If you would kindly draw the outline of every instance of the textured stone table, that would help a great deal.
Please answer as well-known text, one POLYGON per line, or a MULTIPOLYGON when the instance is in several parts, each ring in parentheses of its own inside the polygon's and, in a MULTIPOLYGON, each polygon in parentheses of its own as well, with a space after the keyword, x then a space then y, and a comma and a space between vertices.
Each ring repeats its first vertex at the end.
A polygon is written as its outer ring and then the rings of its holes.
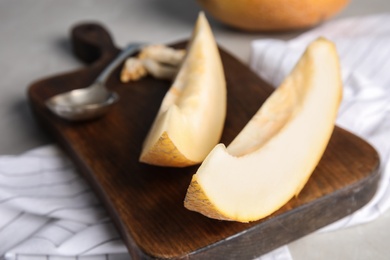
MULTIPOLYGON (((53 141, 36 125, 26 102, 26 88, 31 82, 40 78, 78 68, 81 64, 71 55, 68 39, 69 27, 83 21, 99 21, 109 28, 119 46, 124 46, 128 41, 137 40, 160 43, 170 42, 188 37, 199 10, 195 1, 189 0, 178 1, 174 0, 114 0, 110 1, 98 0, 69 0, 65 1, 43 0, 0 0, 0 76, 0 154, 16 154, 53 141)), ((373 222, 355 227, 330 233, 312 234, 289 245, 293 257, 298 260, 303 259, 319 260, 328 259, 366 259, 387 260, 390 256, 390 248, 387 243, 390 239, 390 211, 385 215, 373 222)), ((251 40, 267 38, 290 39, 298 33, 268 34, 239 32, 228 28, 210 18, 218 43, 245 63, 249 61, 251 40)), ((335 18, 390 12, 390 0, 353 0, 347 9, 335 18)))

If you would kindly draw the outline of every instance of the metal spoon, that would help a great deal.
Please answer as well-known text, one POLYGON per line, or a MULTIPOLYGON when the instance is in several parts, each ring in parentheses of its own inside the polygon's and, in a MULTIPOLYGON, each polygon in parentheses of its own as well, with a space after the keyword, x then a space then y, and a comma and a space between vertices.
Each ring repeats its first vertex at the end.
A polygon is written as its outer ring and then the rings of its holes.
POLYGON ((117 93, 108 90, 105 86, 105 82, 115 68, 129 56, 138 51, 145 44, 139 43, 132 43, 127 46, 101 73, 97 78, 93 84, 85 88, 77 89, 57 95, 48 99, 45 104, 53 113, 62 118, 72 121, 80 121, 92 119, 99 117, 105 114, 111 105, 118 101, 119 98, 117 93))

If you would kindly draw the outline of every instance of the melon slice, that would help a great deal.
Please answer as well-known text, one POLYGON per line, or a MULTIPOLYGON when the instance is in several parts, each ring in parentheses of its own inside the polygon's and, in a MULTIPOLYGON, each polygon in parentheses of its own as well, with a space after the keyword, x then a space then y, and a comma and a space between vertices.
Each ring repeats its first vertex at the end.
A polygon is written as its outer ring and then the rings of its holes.
POLYGON ((186 208, 199 212, 211 218, 244 222, 255 221, 270 215, 289 201, 292 197, 297 196, 306 183, 323 154, 331 136, 342 95, 342 87, 339 61, 336 49, 333 43, 323 38, 319 38, 310 44, 293 70, 284 81, 272 94, 227 148, 222 144, 218 144, 207 157, 193 177, 187 192, 184 203, 186 208))
POLYGON ((209 153, 220 140, 226 115, 226 85, 223 67, 215 39, 204 14, 200 12, 187 49, 187 53, 174 81, 164 98, 155 120, 145 140, 140 158, 141 162, 160 166, 183 167, 201 163, 209 153))

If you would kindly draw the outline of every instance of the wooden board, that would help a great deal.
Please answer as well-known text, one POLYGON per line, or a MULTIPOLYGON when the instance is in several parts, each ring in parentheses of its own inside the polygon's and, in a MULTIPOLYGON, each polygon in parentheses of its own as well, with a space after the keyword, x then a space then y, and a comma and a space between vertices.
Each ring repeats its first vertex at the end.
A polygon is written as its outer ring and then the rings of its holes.
MULTIPOLYGON (((272 215, 265 219, 247 224, 213 220, 183 208, 183 201, 188 185, 198 166, 179 169, 149 166, 138 162, 143 141, 170 83, 149 77, 126 85, 119 82, 119 67, 109 79, 108 86, 118 92, 121 99, 103 119, 82 123, 70 123, 54 116, 44 107, 43 102, 51 96, 64 91, 89 85, 97 75, 118 52, 108 32, 98 24, 81 24, 73 28, 71 38, 75 55, 90 66, 77 71, 44 79, 34 83, 29 87, 28 94, 31 107, 44 129, 49 130, 62 146, 97 192, 113 219, 134 259, 160 258, 165 259, 251 259, 316 230, 353 212, 368 202, 375 192, 379 178, 378 169, 379 161, 377 152, 363 140, 340 128, 336 127, 326 151, 318 166, 301 193, 272 215)), ((273 90, 245 66, 223 50, 220 50, 226 76, 228 91, 228 106, 226 123, 221 142, 230 143, 273 90)), ((180 47, 185 47, 185 42, 174 45, 180 47)))

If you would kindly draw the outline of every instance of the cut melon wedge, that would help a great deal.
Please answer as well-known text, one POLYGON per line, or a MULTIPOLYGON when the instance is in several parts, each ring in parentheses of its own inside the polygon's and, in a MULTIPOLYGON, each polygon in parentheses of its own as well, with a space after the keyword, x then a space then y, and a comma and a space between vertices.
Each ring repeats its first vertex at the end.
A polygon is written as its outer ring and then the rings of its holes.
POLYGON ((220 140, 226 115, 226 85, 222 63, 217 46, 210 27, 204 14, 200 12, 189 43, 186 56, 172 85, 165 96, 155 120, 145 140, 140 158, 141 162, 160 166, 183 167, 201 163, 209 153, 220 140))
POLYGON ((339 60, 334 44, 324 38, 320 38, 311 43, 293 70, 280 86, 275 90, 244 128, 227 148, 222 144, 218 144, 207 157, 193 177, 187 192, 184 203, 186 208, 199 212, 211 218, 244 222, 254 221, 268 216, 283 206, 293 197, 299 194, 317 165, 325 150, 331 136, 342 95, 342 87, 339 60))

